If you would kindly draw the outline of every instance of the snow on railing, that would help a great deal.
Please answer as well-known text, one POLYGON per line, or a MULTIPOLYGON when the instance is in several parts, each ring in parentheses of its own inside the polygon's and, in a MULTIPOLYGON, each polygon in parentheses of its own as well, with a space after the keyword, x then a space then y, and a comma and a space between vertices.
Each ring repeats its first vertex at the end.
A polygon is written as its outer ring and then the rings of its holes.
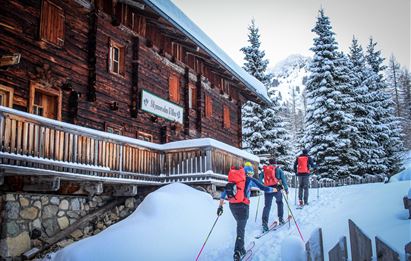
POLYGON ((240 165, 247 161, 258 162, 258 157, 234 147, 215 140, 206 138, 162 144, 156 144, 58 121, 4 107, 0 106, 0 161, 3 169, 14 169, 18 166, 45 170, 62 175, 74 174, 124 179, 149 182, 154 184, 169 181, 175 178, 182 181, 195 182, 203 180, 225 182, 227 173, 232 165, 240 165))

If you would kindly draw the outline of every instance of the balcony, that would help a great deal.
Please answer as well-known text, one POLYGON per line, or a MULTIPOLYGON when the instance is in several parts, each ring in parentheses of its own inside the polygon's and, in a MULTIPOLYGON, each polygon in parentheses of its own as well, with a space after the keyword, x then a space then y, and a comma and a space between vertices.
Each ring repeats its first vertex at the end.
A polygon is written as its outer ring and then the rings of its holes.
POLYGON ((56 177, 63 180, 86 182, 96 182, 145 186, 153 186, 167 184, 173 182, 181 182, 194 185, 210 185, 223 186, 227 180, 227 174, 231 165, 242 165, 245 161, 258 162, 258 157, 236 148, 215 140, 206 138, 181 141, 164 144, 156 144, 62 122, 0 106, 0 180, 5 176, 37 176, 56 177))

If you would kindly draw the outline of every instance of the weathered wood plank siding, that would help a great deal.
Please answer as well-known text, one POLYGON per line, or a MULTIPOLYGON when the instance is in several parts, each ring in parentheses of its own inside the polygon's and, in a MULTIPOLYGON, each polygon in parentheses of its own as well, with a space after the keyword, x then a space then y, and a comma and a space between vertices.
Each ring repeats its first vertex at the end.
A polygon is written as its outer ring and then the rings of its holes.
MULTIPOLYGON (((194 57, 188 53, 189 43, 183 48, 172 43, 173 39, 160 30, 158 25, 145 21, 157 17, 149 12, 134 10, 136 18, 133 32, 130 13, 126 21, 127 28, 124 24, 114 27, 109 9, 112 1, 97 1, 97 10, 80 5, 77 1, 61 0, 51 1, 64 11, 64 44, 60 47, 39 39, 42 0, 23 1, 19 0, 5 0, 0 6, 0 55, 15 53, 21 53, 20 63, 0 71, 0 84, 14 89, 14 109, 28 111, 30 81, 38 81, 45 64, 49 66, 49 75, 41 81, 47 81, 53 88, 62 89, 62 120, 71 123, 104 131, 108 125, 118 127, 123 135, 135 138, 138 131, 151 134, 155 143, 202 137, 210 137, 237 147, 241 145, 241 125, 240 112, 242 100, 239 83, 230 82, 231 90, 224 89, 221 85, 221 77, 213 72, 222 70, 220 66, 210 60, 206 63, 207 55, 203 54, 204 58, 194 57), (152 114, 140 110, 141 90, 146 90, 164 99, 169 101, 168 80, 172 73, 180 78, 180 101, 178 105, 184 108, 185 120, 183 126, 176 126, 172 122, 158 118, 152 114), (125 56, 124 75, 117 75, 109 72, 110 40, 124 46, 125 56), (188 93, 187 89, 189 85, 196 86, 197 94, 196 108, 188 109, 188 93), (213 113, 211 118, 205 118, 204 95, 211 96, 213 104, 213 113), (230 128, 224 128, 223 119, 223 105, 230 109, 230 128), (180 50, 178 59, 171 53, 180 50), (117 104, 117 109, 111 108, 113 103, 117 104), (94 98, 90 99, 90 89, 94 98), (137 104, 137 111, 132 110, 137 104)), ((60 157, 61 151, 55 151, 56 158, 60 157)))

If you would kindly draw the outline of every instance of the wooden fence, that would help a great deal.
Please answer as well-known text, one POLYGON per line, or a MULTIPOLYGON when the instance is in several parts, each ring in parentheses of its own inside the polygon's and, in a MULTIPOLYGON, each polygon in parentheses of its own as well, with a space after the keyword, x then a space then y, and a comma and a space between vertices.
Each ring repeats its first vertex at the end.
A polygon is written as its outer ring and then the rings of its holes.
MULTIPOLYGON (((314 176, 310 176, 309 185, 310 189, 311 188, 335 187, 349 185, 359 184, 372 183, 382 182, 385 180, 381 177, 377 176, 368 175, 360 179, 356 179, 349 177, 337 180, 327 179, 322 179, 316 180, 318 179, 314 176)), ((286 174, 287 182, 288 186, 294 188, 299 186, 298 177, 297 179, 295 175, 290 174, 286 174)))
MULTIPOLYGON (((352 220, 348 220, 349 228, 351 256, 351 261, 369 261, 373 260, 384 261, 400 261, 400 255, 387 244, 379 238, 375 236, 375 241, 376 257, 373 257, 372 246, 372 242, 352 220)), ((306 244, 307 261, 324 261, 324 255, 322 235, 322 231, 321 228, 314 231, 306 244)), ((349 260, 347 248, 347 241, 344 235, 328 253, 329 261, 347 261, 349 260)), ((411 242, 404 247, 406 260, 411 261, 411 242)))

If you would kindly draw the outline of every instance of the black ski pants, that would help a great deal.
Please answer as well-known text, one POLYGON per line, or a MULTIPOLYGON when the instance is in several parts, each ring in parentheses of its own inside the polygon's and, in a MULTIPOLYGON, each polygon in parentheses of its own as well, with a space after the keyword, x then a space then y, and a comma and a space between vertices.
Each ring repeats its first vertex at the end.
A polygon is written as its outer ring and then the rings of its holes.
POLYGON ((298 176, 299 186, 298 196, 299 200, 303 200, 304 198, 304 204, 308 203, 309 189, 309 175, 304 175, 306 176, 298 176))
POLYGON ((265 193, 264 196, 265 200, 265 204, 263 209, 262 220, 263 225, 268 225, 268 221, 271 208, 273 199, 274 196, 276 198, 277 210, 278 217, 282 219, 283 217, 283 208, 282 193, 280 189, 280 191, 272 193, 265 193))
POLYGON ((237 223, 237 235, 235 245, 234 252, 239 251, 243 252, 245 249, 244 245, 245 229, 247 221, 249 217, 249 205, 242 203, 230 203, 229 206, 232 213, 237 223))

